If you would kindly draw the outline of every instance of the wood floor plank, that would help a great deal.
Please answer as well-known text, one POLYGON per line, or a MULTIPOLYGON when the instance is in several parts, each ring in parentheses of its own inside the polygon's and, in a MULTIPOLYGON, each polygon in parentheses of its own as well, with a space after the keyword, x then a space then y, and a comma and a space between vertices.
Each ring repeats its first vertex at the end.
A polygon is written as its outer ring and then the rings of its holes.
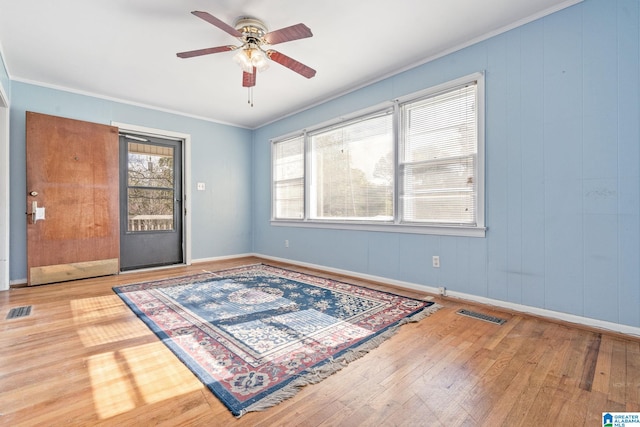
POLYGON ((607 393, 609 389, 610 381, 613 346, 614 341, 612 337, 603 334, 600 345, 600 349, 596 363, 596 366, 592 386, 592 391, 607 393))
POLYGON ((150 425, 229 426, 404 426, 427 425, 467 426, 498 425, 600 425, 603 411, 640 411, 640 339, 624 337, 483 306, 337 274, 251 257, 247 257, 160 270, 152 270, 0 292, 0 365, 0 425, 105 425, 128 426, 150 425), (293 397, 265 411, 236 417, 180 362, 112 291, 113 286, 230 268, 259 261, 416 298, 432 297, 442 308, 424 320, 402 326, 395 335, 320 383, 304 387, 293 397), (456 314, 460 307, 507 319, 504 325, 495 325, 456 314), (32 305, 31 316, 8 320, 4 319, 11 307, 32 305))
POLYGON ((539 365, 527 362, 530 360, 541 360, 548 350, 533 340, 518 349, 518 351, 511 360, 509 366, 505 371, 510 369, 516 374, 508 382, 504 384, 504 390, 502 394, 502 398, 496 402, 491 409, 482 420, 486 425, 512 425, 511 423, 518 420, 527 411, 514 409, 521 405, 525 405, 527 401, 524 395, 528 393, 534 393, 536 389, 533 378, 535 368, 539 365), (511 421, 506 420, 511 413, 516 415, 511 421))
POLYGON ((554 328, 547 327, 537 343, 537 350, 530 355, 527 360, 527 366, 531 371, 526 386, 522 388, 518 397, 506 416, 503 422, 504 425, 518 425, 532 413, 536 412, 532 408, 540 393, 544 392, 545 380, 549 378, 549 374, 556 359, 557 354, 556 352, 562 344, 558 335, 554 328))
POLYGON ((617 339, 613 340, 613 345, 611 359, 611 372, 608 399, 611 401, 624 405, 626 404, 627 386, 627 353, 626 349, 627 345, 624 341, 617 339))
POLYGON ((626 411, 635 412, 640 412, 640 376, 637 375, 640 371, 640 342, 633 343, 629 343, 626 347, 627 355, 626 360, 628 365, 626 375, 626 381, 625 388, 627 392, 626 405, 626 411))

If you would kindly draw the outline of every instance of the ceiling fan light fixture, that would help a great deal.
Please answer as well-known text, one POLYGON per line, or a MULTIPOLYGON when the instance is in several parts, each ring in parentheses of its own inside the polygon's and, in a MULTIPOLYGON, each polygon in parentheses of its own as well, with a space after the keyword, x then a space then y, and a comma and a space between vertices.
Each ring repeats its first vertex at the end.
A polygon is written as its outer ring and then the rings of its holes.
POLYGON ((245 72, 251 73, 253 71, 253 67, 252 62, 250 56, 251 54, 244 49, 240 49, 233 57, 234 62, 239 65, 241 69, 245 72))
POLYGON ((233 59, 240 67, 245 72, 252 73, 254 66, 258 71, 262 72, 268 69, 269 67, 268 59, 266 55, 261 49, 254 47, 246 47, 241 49, 234 55, 233 59))
POLYGON ((269 67, 269 61, 265 53, 260 49, 255 48, 251 52, 251 65, 261 72, 266 71, 269 67))

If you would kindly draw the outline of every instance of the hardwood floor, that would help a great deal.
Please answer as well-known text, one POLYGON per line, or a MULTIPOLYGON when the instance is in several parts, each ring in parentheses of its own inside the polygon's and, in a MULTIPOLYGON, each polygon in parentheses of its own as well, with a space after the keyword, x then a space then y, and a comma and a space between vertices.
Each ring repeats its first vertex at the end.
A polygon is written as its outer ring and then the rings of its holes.
MULTIPOLYGON (((487 426, 602 425, 602 411, 640 411, 640 340, 571 326, 514 313, 507 313, 450 299, 433 298, 444 307, 421 322, 403 325, 397 334, 360 359, 320 383, 303 388, 296 396, 263 412, 253 412, 237 420, 121 301, 111 288, 116 285, 207 270, 213 270, 262 261, 257 258, 244 258, 162 270, 143 272, 0 292, 0 425, 145 425, 318 426, 487 426), (502 326, 455 314, 461 307, 508 319, 502 326), (4 320, 10 308, 32 304, 32 314, 28 317, 4 320)), ((287 265, 291 268, 423 299, 424 294, 287 265)))

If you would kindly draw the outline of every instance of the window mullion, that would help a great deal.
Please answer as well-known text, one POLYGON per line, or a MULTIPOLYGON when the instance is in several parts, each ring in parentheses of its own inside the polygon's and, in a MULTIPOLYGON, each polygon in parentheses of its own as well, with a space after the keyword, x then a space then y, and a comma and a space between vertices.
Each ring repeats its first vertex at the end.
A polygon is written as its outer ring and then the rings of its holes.
POLYGON ((394 149, 393 174, 394 178, 393 197, 393 210, 394 224, 398 225, 401 221, 402 215, 400 199, 402 180, 402 176, 400 173, 400 164, 402 156, 401 147, 402 128, 401 123, 401 109, 398 100, 395 100, 393 110, 393 141, 394 149))
POLYGON ((303 217, 304 221, 308 221, 310 217, 310 210, 312 209, 310 196, 311 192, 312 180, 310 177, 311 165, 311 159, 312 157, 310 151, 311 149, 309 140, 310 138, 308 131, 304 131, 303 136, 304 167, 304 213, 303 217))

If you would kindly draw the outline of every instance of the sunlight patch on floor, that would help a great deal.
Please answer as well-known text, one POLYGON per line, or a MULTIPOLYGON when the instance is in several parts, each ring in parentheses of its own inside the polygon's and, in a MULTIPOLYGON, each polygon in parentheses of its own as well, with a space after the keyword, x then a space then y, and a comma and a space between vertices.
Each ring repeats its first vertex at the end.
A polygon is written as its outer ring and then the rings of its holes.
POLYGON ((70 302, 74 320, 78 324, 88 323, 97 320, 103 320, 114 317, 121 316, 131 311, 122 302, 122 301, 115 293, 114 295, 79 299, 75 299, 70 302))
POLYGON ((147 403, 158 402, 182 394, 188 393, 202 388, 204 386, 179 359, 161 342, 125 349, 121 352, 129 363, 130 370, 134 377, 139 392, 147 403))
POLYGON ((201 389, 203 385, 161 342, 157 342, 92 356, 87 359, 87 365, 91 381, 96 412, 102 420, 131 410, 138 406, 160 402, 174 397, 201 389))
POLYGON ((130 310, 124 305, 118 296, 100 297, 72 300, 70 304, 74 323, 77 327, 76 331, 85 347, 89 347, 137 338, 150 334, 148 328, 138 322, 132 322, 122 321, 123 317, 131 314, 130 310))
POLYGON ((85 347, 91 347, 141 337, 149 334, 149 330, 145 330, 144 325, 140 325, 140 327, 132 327, 131 323, 125 322, 114 322, 102 325, 92 325, 85 327, 78 328, 76 331, 85 347))
POLYGON ((100 419, 108 418, 126 412, 135 408, 135 390, 129 379, 122 361, 118 359, 116 353, 104 353, 89 357, 87 364, 93 392, 93 396, 96 412, 100 419))

